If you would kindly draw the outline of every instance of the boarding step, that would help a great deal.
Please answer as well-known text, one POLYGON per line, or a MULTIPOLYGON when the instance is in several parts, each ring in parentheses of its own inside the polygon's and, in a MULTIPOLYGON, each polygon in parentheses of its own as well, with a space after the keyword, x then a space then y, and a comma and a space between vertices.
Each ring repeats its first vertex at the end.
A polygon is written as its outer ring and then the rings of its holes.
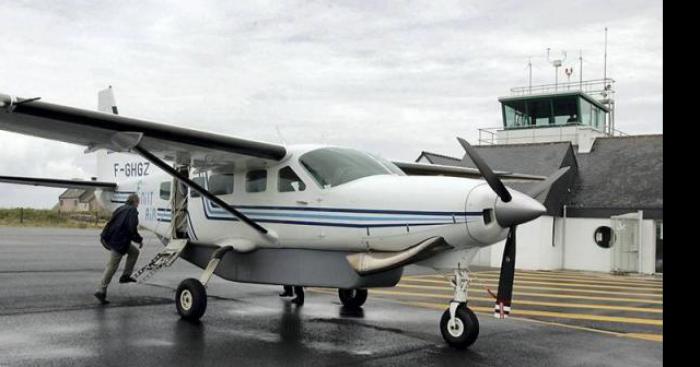
POLYGON ((189 241, 186 239, 171 239, 165 248, 155 255, 153 259, 146 265, 137 271, 132 275, 139 283, 143 283, 153 276, 157 272, 172 265, 186 246, 189 241))

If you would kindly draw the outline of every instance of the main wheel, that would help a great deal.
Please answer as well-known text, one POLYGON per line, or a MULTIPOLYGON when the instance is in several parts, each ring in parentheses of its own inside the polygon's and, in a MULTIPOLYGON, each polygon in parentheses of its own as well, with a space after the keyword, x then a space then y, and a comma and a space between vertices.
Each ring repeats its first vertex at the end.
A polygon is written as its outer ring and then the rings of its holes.
POLYGON ((455 318, 453 322, 450 321, 450 315, 449 308, 443 313, 440 324, 440 328, 443 338, 450 346, 461 349, 471 346, 477 339, 479 332, 479 323, 477 318, 473 311, 464 304, 460 304, 457 309, 455 314, 455 318))
POLYGON ((364 304, 366 300, 369 292, 365 289, 338 289, 339 297, 341 301, 345 307, 354 308, 360 307, 364 304))
POLYGON ((177 289, 175 299, 177 311, 183 319, 190 321, 196 321, 200 319, 206 311, 207 301, 206 289, 198 279, 188 278, 181 282, 177 289))

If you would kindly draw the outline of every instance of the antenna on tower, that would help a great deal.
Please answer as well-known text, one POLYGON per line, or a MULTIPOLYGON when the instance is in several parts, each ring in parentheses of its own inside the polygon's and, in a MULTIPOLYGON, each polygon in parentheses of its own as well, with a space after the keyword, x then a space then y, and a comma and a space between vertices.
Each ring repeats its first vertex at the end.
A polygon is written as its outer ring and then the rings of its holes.
POLYGON ((604 56, 604 77, 603 79, 605 84, 607 77, 607 72, 606 68, 607 64, 607 37, 608 29, 606 26, 604 30, 605 32, 605 37, 604 56))
POLYGON ((529 89, 528 91, 531 95, 532 91, 532 66, 531 57, 529 57, 528 65, 529 71, 529 85, 528 83, 529 89))
POLYGON ((582 87, 582 83, 583 65, 582 51, 580 48, 579 55, 579 65, 580 63, 579 72, 579 79, 580 87, 579 87, 581 91, 583 90, 582 87))
POLYGON ((551 63, 554 66, 555 70, 555 92, 558 88, 558 70, 566 59, 567 55, 566 51, 561 51, 564 58, 560 59, 550 60, 550 48, 547 48, 547 61, 551 63))

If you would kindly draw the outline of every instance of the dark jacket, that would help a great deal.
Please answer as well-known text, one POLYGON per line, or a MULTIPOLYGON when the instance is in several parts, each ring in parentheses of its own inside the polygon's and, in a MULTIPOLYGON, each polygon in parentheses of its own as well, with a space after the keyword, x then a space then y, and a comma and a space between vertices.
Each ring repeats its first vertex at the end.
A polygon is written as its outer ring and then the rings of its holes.
POLYGON ((136 207, 126 204, 115 210, 112 217, 103 230, 101 234, 101 239, 113 250, 123 255, 127 252, 131 242, 141 243, 143 240, 137 231, 138 225, 138 212, 136 207))

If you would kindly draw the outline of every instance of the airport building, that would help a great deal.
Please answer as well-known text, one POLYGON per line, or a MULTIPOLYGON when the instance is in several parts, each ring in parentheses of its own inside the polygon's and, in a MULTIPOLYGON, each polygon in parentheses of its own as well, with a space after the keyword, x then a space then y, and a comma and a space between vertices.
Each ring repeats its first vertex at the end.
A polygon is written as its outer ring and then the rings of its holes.
MULTIPOLYGON (((514 88, 510 96, 500 98, 503 120, 502 127, 479 130, 479 144, 474 148, 494 170, 550 176, 562 167, 571 167, 543 197, 547 214, 517 228, 518 246, 517 268, 547 270, 562 269, 649 274, 663 272, 663 135, 625 135, 614 128, 614 92, 612 79, 514 88)), ((468 156, 452 157, 423 151, 416 162, 476 168, 468 156)), ((504 243, 481 250, 473 264, 500 268, 504 243)), ((505 185, 526 193, 536 182, 510 180, 505 185)))
POLYGON ((57 210, 62 213, 81 212, 93 212, 101 209, 95 197, 95 189, 83 189, 71 188, 66 190, 59 195, 57 210))

